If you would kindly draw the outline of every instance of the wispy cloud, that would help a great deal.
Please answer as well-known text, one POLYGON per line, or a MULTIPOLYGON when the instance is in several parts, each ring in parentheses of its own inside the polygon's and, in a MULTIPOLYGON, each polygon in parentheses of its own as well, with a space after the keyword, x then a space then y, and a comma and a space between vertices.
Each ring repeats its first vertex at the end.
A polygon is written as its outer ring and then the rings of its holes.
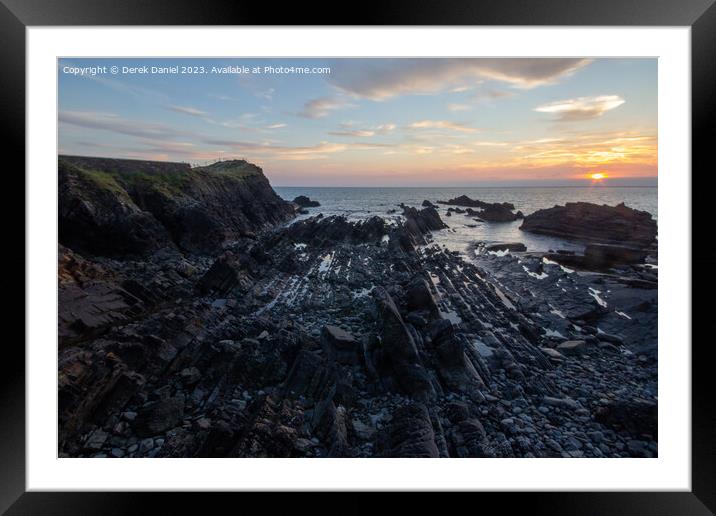
POLYGON ((469 126, 464 123, 441 120, 423 120, 415 122, 408 125, 408 128, 413 129, 446 129, 461 132, 476 132, 480 130, 469 126))
POLYGON ((336 97, 322 97, 306 102, 302 110, 297 115, 304 118, 314 119, 326 117, 330 112, 347 107, 352 106, 344 99, 336 97))
POLYGON ((592 62, 588 59, 554 58, 536 59, 530 58, 498 59, 488 58, 442 59, 391 59, 341 60, 333 62, 331 66, 332 72, 327 80, 333 85, 350 94, 375 100, 382 100, 399 95, 435 93, 447 89, 455 91, 469 86, 469 81, 476 85, 487 79, 502 82, 517 88, 528 89, 555 82, 562 78, 570 75, 592 62))
POLYGON ((332 131, 327 134, 338 136, 359 137, 370 137, 376 135, 375 131, 367 130, 349 130, 345 131, 332 131))
POLYGON ((368 127, 359 128, 355 127, 360 124, 352 121, 348 121, 340 124, 341 130, 328 132, 330 135, 346 137, 357 137, 359 138, 390 134, 397 128, 397 125, 393 123, 386 123, 368 127))
POLYGON ((466 111, 472 109, 472 106, 468 105, 469 104, 449 103, 447 107, 449 111, 455 112, 460 111, 466 111))
POLYGON ((483 140, 481 141, 477 141, 473 142, 473 145, 480 147, 504 147, 508 145, 508 143, 506 142, 492 141, 487 141, 483 140))
POLYGON ((547 113, 556 115, 556 119, 562 121, 576 121, 596 118, 600 117, 605 113, 620 106, 625 103, 624 99, 617 95, 601 95, 603 96, 583 97, 559 101, 541 105, 534 109, 538 112, 547 113))
POLYGON ((472 99, 479 100, 492 100, 514 96, 516 92, 512 91, 495 89, 489 88, 481 88, 472 95, 472 99))
POLYGON ((209 115, 208 113, 193 107, 187 106, 169 105, 165 107, 168 110, 192 116, 203 118, 209 115))
POLYGON ((61 111, 58 116, 59 122, 92 129, 98 129, 121 134, 145 138, 174 138, 180 136, 186 136, 190 134, 185 131, 178 130, 172 127, 163 124, 124 119, 118 115, 111 113, 80 111, 61 111))

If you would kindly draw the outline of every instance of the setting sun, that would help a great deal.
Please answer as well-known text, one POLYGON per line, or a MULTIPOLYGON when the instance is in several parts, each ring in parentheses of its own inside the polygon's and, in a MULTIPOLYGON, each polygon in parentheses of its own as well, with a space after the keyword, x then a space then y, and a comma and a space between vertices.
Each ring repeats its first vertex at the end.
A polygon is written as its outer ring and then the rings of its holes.
POLYGON ((603 173, 594 173, 590 175, 590 178, 594 180, 601 180, 607 178, 607 175, 603 173))

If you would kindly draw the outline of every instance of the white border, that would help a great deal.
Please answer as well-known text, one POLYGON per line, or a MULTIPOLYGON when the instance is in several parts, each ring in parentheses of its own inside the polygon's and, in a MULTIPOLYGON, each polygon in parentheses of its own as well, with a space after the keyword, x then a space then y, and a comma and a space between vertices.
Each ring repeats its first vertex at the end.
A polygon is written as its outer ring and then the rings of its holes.
POLYGON ((27 377, 27 490, 153 490, 316 489, 568 490, 690 490, 691 419, 690 376, 691 343, 690 332, 690 28, 339 28, 62 28, 32 27, 27 32, 27 377), (659 56, 659 200, 662 205, 659 215, 660 269, 659 307, 662 315, 659 319, 659 457, 655 459, 127 459, 57 459, 56 354, 56 128, 56 57, 63 56, 323 56, 328 52, 335 56, 560 56, 565 57, 610 56, 659 56))

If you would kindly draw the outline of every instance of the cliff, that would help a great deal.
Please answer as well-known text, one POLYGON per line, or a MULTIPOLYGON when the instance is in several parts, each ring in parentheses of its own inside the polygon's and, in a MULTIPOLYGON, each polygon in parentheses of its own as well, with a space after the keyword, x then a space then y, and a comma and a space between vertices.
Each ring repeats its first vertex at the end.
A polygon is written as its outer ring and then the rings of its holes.
POLYGON ((295 209, 274 192, 260 167, 242 160, 225 161, 202 167, 179 163, 69 156, 60 156, 58 164, 59 186, 59 239, 61 244, 84 254, 115 257, 141 256, 166 248, 177 248, 184 252, 200 254, 218 254, 225 244, 243 237, 253 237, 258 233, 292 217, 295 209))

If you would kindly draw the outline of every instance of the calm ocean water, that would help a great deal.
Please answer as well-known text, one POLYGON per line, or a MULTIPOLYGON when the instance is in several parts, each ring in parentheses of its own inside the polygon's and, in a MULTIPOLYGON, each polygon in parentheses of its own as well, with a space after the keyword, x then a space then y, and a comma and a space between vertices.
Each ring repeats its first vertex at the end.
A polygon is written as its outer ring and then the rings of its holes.
MULTIPOLYGON (((580 201, 612 205, 624 202, 627 206, 651 213, 654 218, 658 218, 657 187, 614 187, 600 186, 596 187, 455 187, 433 188, 429 187, 401 188, 295 187, 274 187, 277 193, 286 200, 292 200, 300 194, 322 203, 319 208, 309 208, 309 214, 301 217, 303 218, 321 213, 325 215, 343 215, 352 220, 362 219, 375 215, 387 218, 396 218, 397 214, 389 215, 387 210, 396 209, 401 202, 419 208, 424 198, 434 203, 438 200, 446 200, 462 195, 488 202, 511 202, 526 215, 540 209, 580 201)), ((530 234, 519 230, 522 221, 510 223, 477 223, 470 217, 454 214, 450 217, 445 216, 446 206, 439 206, 438 211, 450 229, 433 233, 435 241, 453 250, 464 251, 469 243, 476 241, 494 242, 523 242, 530 251, 544 252, 553 249, 565 249, 580 250, 584 247, 577 243, 554 238, 530 234)))

